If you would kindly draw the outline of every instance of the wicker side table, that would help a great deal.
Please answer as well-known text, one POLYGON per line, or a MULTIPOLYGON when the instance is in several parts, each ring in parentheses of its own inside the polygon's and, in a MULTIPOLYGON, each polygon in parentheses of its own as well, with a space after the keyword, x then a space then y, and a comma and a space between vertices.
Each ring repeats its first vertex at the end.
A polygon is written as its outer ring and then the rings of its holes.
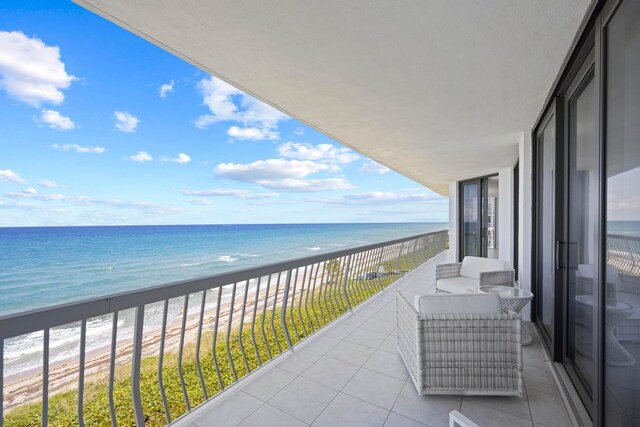
MULTIPOLYGON (((479 287, 480 292, 497 294, 500 298, 503 311, 511 311, 519 314, 522 309, 530 302, 534 295, 529 291, 513 287, 494 285, 488 285, 479 287)), ((525 328, 522 328, 522 345, 526 346, 531 344, 533 340, 525 328)))

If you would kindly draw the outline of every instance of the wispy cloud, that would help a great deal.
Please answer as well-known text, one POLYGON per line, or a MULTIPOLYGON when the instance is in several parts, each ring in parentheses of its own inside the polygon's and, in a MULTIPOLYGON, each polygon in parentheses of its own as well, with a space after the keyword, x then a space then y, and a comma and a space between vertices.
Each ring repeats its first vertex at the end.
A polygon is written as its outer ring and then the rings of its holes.
POLYGON ((385 174, 386 173, 390 171, 390 169, 374 161, 370 160, 367 162, 358 169, 358 172, 363 173, 385 174))
POLYGON ((81 146, 77 144, 61 144, 63 145, 56 144, 52 144, 52 148, 63 151, 67 152, 68 151, 74 151, 77 153, 87 153, 102 154, 107 150, 103 147, 97 146, 81 146))
POLYGON ((174 80, 172 80, 168 83, 162 84, 159 89, 159 97, 164 99, 165 98, 166 98, 168 93, 172 92, 174 89, 174 80))
POLYGON ((322 144, 314 145, 305 143, 291 142, 287 142, 278 146, 278 151, 280 156, 300 160, 307 160, 325 162, 332 162, 342 164, 350 163, 361 158, 350 149, 345 147, 338 147, 332 144, 322 144))
POLYGON ((29 187, 19 192, 9 192, 5 193, 5 196, 16 199, 32 199, 44 201, 62 201, 68 199, 65 195, 57 193, 49 194, 42 194, 37 191, 34 187, 29 187))
POLYGON ((22 184, 26 183, 26 180, 22 178, 19 174, 14 172, 10 169, 3 169, 5 170, 0 170, 0 181, 6 181, 13 182, 18 184, 22 184))
POLYGON ((334 172, 336 168, 332 165, 310 161, 305 161, 281 159, 270 159, 257 161, 247 164, 221 163, 213 171, 218 177, 256 184, 268 189, 287 191, 307 192, 350 189, 354 187, 345 178, 307 179, 303 179, 309 175, 320 172, 334 172))
POLYGON ((190 156, 184 153, 179 153, 177 157, 174 158, 164 157, 160 160, 163 162, 172 162, 180 164, 184 164, 188 163, 192 160, 190 156))
POLYGON ((40 181, 40 186, 41 186, 45 188, 54 188, 59 187, 59 184, 53 181, 45 179, 44 179, 40 181))
POLYGON ((211 201, 207 199, 199 198, 195 199, 192 199, 188 202, 194 205, 198 205, 200 206, 207 205, 211 205, 211 201))
POLYGON ((394 205, 418 203, 447 203, 446 199, 438 195, 433 194, 429 192, 419 192, 415 193, 405 192, 366 192, 368 193, 352 194, 343 196, 338 198, 320 199, 313 199, 312 201, 333 205, 359 206, 366 205, 394 205))
POLYGON ((141 163, 144 162, 148 162, 153 160, 153 158, 148 152, 144 151, 138 151, 137 153, 128 157, 128 159, 132 161, 141 163))
POLYGON ((280 135, 279 132, 274 131, 269 128, 251 127, 241 128, 237 126, 231 126, 227 131, 227 135, 240 140, 274 140, 278 139, 280 135))
POLYGON ((270 106, 244 93, 223 81, 212 76, 200 80, 198 88, 203 98, 203 104, 207 106, 211 113, 202 115, 194 121, 194 125, 203 130, 213 124, 228 121, 241 123, 246 130, 242 131, 239 127, 229 132, 246 139, 251 135, 266 136, 261 139, 272 139, 277 136, 274 131, 280 121, 289 119, 289 117, 270 106), (260 129, 262 133, 256 133, 255 130, 246 131, 251 128, 260 129))
POLYGON ((75 129, 76 125, 69 117, 63 116, 59 111, 45 109, 41 111, 41 114, 38 120, 40 122, 55 130, 66 131, 75 129))
POLYGON ((0 87, 12 98, 36 108, 45 103, 59 105, 65 100, 63 90, 68 88, 76 78, 66 72, 65 65, 61 60, 59 47, 55 46, 48 46, 39 38, 27 36, 23 33, 18 31, 9 32, 0 30, 0 76, 1 74, 0 87))
POLYGON ((119 130, 126 133, 134 133, 139 125, 140 121, 137 117, 127 112, 119 111, 114 111, 115 123, 115 127, 119 130))
POLYGON ((189 196, 206 197, 230 197, 238 199, 249 199, 253 200, 258 199, 267 199, 279 196, 279 193, 253 193, 247 190, 231 189, 219 189, 197 190, 190 190, 182 190, 181 193, 189 196))
POLYGON ((296 135, 300 136, 304 134, 304 132, 303 128, 299 127, 297 128, 292 132, 296 135))

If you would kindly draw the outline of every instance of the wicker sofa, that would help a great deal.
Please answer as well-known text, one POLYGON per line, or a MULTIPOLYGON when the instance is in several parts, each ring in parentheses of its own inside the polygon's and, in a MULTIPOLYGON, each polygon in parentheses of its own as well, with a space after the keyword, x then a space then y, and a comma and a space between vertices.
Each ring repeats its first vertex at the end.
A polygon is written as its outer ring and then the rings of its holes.
POLYGON ((480 286, 489 285, 515 286, 515 271, 509 268, 507 262, 502 260, 467 256, 459 263, 452 263, 436 265, 436 292, 457 293, 462 293, 477 292, 480 286))
POLYGON ((397 343, 400 354, 420 395, 432 394, 481 395, 523 395, 521 323, 519 314, 502 312, 498 296, 491 294, 476 294, 456 295, 438 294, 424 295, 417 301, 418 307, 411 305, 403 295, 396 292, 397 318, 397 343))

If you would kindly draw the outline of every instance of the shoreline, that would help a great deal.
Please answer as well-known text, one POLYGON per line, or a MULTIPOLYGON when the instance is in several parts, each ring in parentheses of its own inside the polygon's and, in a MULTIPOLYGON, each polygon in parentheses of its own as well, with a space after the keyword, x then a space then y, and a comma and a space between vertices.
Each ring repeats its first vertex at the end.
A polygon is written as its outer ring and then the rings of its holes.
MULTIPOLYGON (((14 409, 22 405, 40 401, 42 396, 42 368, 33 368, 4 378, 4 413, 9 413, 14 409)), ((49 396, 77 388, 79 373, 79 351, 74 356, 49 364, 49 396)), ((111 343, 107 343, 86 353, 85 357, 84 384, 107 380, 111 355, 111 343)), ((182 326, 182 315, 167 322, 165 336, 164 355, 178 351, 182 326)), ((246 306, 245 323, 251 318, 247 315, 253 313, 253 305, 255 301, 255 287, 248 287, 245 292, 237 293, 234 302, 232 328, 238 327, 244 299, 244 293, 248 291, 246 306)), ((142 358, 158 356, 161 334, 161 326, 143 333, 142 358)), ((130 364, 133 345, 132 336, 116 340, 115 363, 116 372, 121 367, 130 364)), ((187 315, 185 330, 185 346, 195 343, 200 319, 200 308, 197 312, 187 315)), ((214 331, 216 309, 215 305, 204 310, 202 334, 214 331)), ((231 301, 221 302, 218 326, 218 334, 227 328, 231 301)), ((317 284, 325 283, 329 275, 324 267, 324 263, 320 263, 321 273, 315 279, 305 278, 305 292, 315 288, 317 284)), ((300 295, 304 268, 292 270, 292 277, 300 270, 295 283, 296 297, 300 295)), ((262 311, 259 306, 264 302, 266 286, 263 280, 258 296, 258 314, 262 311)), ((277 296, 276 307, 281 307, 284 290, 284 281, 282 277, 277 296)), ((266 314, 272 310, 274 293, 272 280, 266 314)), ((212 351, 204 348, 200 351, 212 351)))

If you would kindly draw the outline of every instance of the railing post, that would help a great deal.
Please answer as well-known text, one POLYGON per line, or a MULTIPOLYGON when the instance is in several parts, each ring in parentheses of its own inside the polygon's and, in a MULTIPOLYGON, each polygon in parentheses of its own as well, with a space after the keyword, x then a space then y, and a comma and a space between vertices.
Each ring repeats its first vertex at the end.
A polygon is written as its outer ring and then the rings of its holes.
POLYGON ((132 390, 132 397, 135 421, 137 427, 144 427, 145 423, 142 405, 140 385, 140 378, 141 362, 143 335, 144 313, 144 306, 137 306, 135 309, 135 320, 133 341, 132 358, 131 386, 132 390))
MULTIPOLYGON (((281 321, 283 330, 287 344, 290 350, 294 349, 293 348, 288 328, 286 322, 286 312, 289 294, 290 284, 291 282, 292 270, 288 270, 287 277, 283 294, 283 299, 281 311, 281 321)), ((292 322, 294 321, 292 315, 292 322)))
POLYGON ((343 286, 343 292, 348 305, 349 311, 352 311, 351 303, 350 303, 347 292, 347 282, 348 282, 351 263, 351 255, 349 255, 347 259, 347 266, 344 277, 343 286))

